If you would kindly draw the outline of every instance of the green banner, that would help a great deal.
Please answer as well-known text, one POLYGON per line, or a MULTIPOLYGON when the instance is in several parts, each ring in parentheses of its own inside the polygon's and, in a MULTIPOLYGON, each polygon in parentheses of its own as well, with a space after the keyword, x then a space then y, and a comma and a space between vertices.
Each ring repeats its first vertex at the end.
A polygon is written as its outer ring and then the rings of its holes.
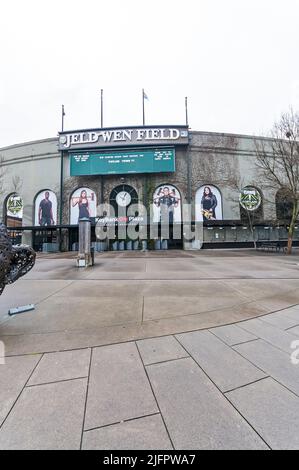
POLYGON ((135 150, 107 152, 98 152, 70 153, 70 172, 71 176, 88 175, 129 174, 140 173, 175 172, 175 148, 151 148, 149 149, 141 149, 135 150))

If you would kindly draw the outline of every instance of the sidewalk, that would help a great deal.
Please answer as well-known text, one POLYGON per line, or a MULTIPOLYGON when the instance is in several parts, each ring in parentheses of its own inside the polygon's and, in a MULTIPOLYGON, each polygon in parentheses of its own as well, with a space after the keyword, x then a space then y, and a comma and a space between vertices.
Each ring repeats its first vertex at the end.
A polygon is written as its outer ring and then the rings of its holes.
POLYGON ((299 305, 277 313, 232 325, 187 333, 99 347, 52 353, 9 357, 6 365, 0 366, 0 424, 0 449, 219 449, 299 449, 299 366, 291 363, 291 342, 297 339, 299 348, 299 305))
POLYGON ((40 256, 33 271, 20 281, 6 288, 0 300, 0 340, 5 344, 6 364, 0 366, 0 449, 271 449, 299 449, 299 364, 292 363, 291 358, 299 359, 299 281, 298 256, 263 255, 244 250, 232 251, 224 250, 195 254, 182 252, 134 254, 126 253, 97 255, 95 268, 78 270, 71 256, 40 256), (31 302, 36 304, 36 310, 8 318, 7 308, 31 302))

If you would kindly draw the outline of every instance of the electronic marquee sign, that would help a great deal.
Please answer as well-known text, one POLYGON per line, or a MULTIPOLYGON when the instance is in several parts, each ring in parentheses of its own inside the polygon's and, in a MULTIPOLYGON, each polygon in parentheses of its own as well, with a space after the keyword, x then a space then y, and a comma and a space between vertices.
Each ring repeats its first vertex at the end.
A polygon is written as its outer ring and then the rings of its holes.
POLYGON ((132 149, 96 152, 86 152, 70 153, 70 176, 91 175, 128 174, 141 173, 148 173, 171 172, 175 172, 175 148, 168 148, 161 147, 157 148, 152 148, 132 149))

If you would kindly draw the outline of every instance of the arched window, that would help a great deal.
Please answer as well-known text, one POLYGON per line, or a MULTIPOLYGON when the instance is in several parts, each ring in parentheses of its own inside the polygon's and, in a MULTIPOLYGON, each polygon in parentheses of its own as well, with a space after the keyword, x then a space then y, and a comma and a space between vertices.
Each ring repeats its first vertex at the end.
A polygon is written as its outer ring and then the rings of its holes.
POLYGON ((292 218, 293 203, 290 192, 287 190, 281 188, 277 191, 275 199, 276 205, 276 216, 278 220, 288 220, 292 218))
POLYGON ((35 211, 34 224, 37 226, 46 226, 57 225, 57 198, 55 193, 50 190, 46 189, 41 191, 36 195, 35 200, 35 211))
POLYGON ((133 187, 125 184, 121 184, 113 189, 110 194, 110 203, 114 209, 116 217, 121 209, 123 213, 125 207, 126 211, 130 205, 134 204, 138 204, 138 195, 136 191, 133 187))
POLYGON ((23 200, 20 195, 16 193, 11 193, 6 199, 4 208, 5 216, 4 220, 7 227, 18 227, 22 226, 23 212, 23 200))

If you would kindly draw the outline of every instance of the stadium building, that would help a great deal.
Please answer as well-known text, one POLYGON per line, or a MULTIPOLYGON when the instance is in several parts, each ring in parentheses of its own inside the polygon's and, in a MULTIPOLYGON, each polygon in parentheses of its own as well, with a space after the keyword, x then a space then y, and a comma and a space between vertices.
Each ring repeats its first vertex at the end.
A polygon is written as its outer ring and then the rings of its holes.
MULTIPOLYGON (((1 189, 0 200, 3 220, 7 225, 14 242, 30 244, 38 251, 76 250, 78 246, 78 219, 86 216, 92 221, 92 241, 96 249, 140 249, 140 243, 133 243, 129 240, 119 241, 116 233, 115 239, 105 243, 98 243, 95 232, 95 226, 99 216, 98 209, 99 204, 111 204, 115 214, 105 214, 117 224, 130 221, 118 216, 135 204, 141 203, 146 207, 152 204, 153 210, 144 223, 154 222, 159 225, 162 207, 167 206, 173 224, 182 224, 182 210, 185 204, 191 204, 191 222, 203 222, 203 248, 252 246, 253 237, 258 242, 269 240, 280 241, 283 246, 287 240, 287 223, 290 204, 277 193, 270 192, 258 184, 255 163, 255 140, 253 136, 194 131, 185 126, 141 126, 77 130, 61 132, 58 137, 18 144, 0 149, 1 165, 1 189)), ((148 249, 173 248, 189 249, 197 247, 180 239, 174 239, 170 230, 168 242, 147 238, 148 249)), ((296 227, 294 240, 298 240, 299 231, 296 227)))

